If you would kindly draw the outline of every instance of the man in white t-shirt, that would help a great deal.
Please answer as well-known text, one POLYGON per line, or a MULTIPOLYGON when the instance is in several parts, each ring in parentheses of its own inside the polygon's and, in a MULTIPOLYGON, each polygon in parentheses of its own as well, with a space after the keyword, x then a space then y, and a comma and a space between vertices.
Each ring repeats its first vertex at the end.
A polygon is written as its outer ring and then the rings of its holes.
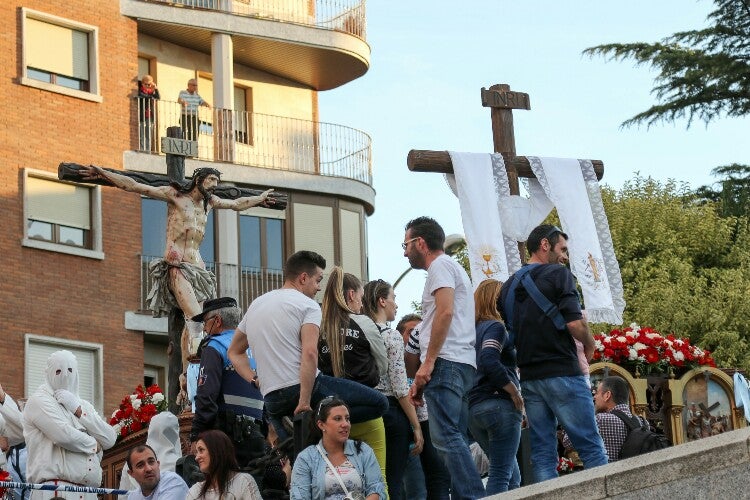
POLYGON ((402 246, 412 268, 427 270, 427 277, 422 297, 422 321, 419 344, 421 365, 416 373, 410 392, 411 401, 417 406, 422 405, 424 396, 430 411, 430 432, 433 445, 440 452, 451 476, 453 498, 482 498, 486 493, 467 444, 468 406, 465 395, 473 386, 476 367, 474 315, 474 303, 471 283, 465 270, 442 250, 446 236, 440 225, 430 217, 420 217, 407 223, 404 242, 402 246))
POLYGON ((326 396, 337 395, 349 404, 351 423, 358 423, 381 416, 388 409, 388 401, 381 393, 356 382, 324 375, 318 371, 318 343, 322 309, 313 298, 320 289, 326 262, 324 258, 315 252, 302 250, 296 253, 287 260, 284 267, 285 280, 282 288, 266 293, 253 301, 236 329, 228 350, 229 358, 237 373, 249 382, 257 381, 264 398, 265 413, 282 441, 288 436, 281 422, 282 418, 308 411, 326 396), (257 366, 257 373, 250 367, 246 353, 248 346, 253 350, 257 366))

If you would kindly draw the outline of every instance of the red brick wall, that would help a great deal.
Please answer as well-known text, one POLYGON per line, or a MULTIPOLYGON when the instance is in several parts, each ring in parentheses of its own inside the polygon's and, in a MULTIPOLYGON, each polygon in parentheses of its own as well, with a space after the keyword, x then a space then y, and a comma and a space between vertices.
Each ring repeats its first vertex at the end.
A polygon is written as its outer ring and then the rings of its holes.
POLYGON ((129 97, 133 94, 137 72, 137 24, 119 13, 119 2, 81 0, 57 1, 30 0, 21 4, 10 3, 0 10, 0 25, 7 27, 0 34, 0 66, 3 72, 0 87, 4 105, 0 120, 0 212, 3 216, 0 243, 0 305, 3 329, 3 347, 0 351, 0 382, 11 395, 23 396, 24 380, 24 334, 29 333, 99 343, 104 345, 104 412, 108 416, 123 396, 143 379, 143 343, 142 334, 124 329, 124 312, 139 308, 140 201, 138 196, 109 188, 102 188, 103 247, 105 258, 100 260, 23 247, 22 168, 31 168, 54 172, 61 161, 121 168, 123 151, 131 149, 132 120, 129 97), (21 6, 95 26, 99 29, 99 73, 101 104, 21 85, 21 6))

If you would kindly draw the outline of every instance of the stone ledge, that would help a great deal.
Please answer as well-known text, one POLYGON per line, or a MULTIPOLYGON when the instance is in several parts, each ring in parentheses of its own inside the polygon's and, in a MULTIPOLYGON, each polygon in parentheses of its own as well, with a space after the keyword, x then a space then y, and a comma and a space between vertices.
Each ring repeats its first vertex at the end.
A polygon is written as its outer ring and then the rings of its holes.
MULTIPOLYGON (((750 469, 750 428, 743 429, 673 447, 586 471, 579 472, 491 497, 501 499, 543 499, 574 498, 578 500, 593 500, 605 498, 616 498, 621 499, 667 497, 683 490, 686 484, 690 481, 692 498, 712 498, 715 492, 731 493, 733 486, 726 484, 727 478, 740 477, 750 469)), ((735 484, 738 492, 746 492, 746 484, 735 484)))

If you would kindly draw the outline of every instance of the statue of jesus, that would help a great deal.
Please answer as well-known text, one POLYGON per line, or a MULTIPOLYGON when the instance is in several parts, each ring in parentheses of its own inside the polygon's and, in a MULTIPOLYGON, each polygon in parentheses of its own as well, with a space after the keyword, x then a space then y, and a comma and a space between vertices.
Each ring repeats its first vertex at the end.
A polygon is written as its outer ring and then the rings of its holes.
POLYGON ((203 301, 216 296, 216 277, 207 270, 199 251, 199 247, 204 237, 208 214, 211 208, 240 211, 258 205, 267 207, 274 204, 274 199, 269 196, 274 189, 268 189, 259 195, 232 199, 222 199, 213 194, 220 180, 220 172, 212 168, 200 168, 195 170, 191 182, 184 187, 176 183, 168 186, 155 187, 140 183, 129 177, 91 165, 79 167, 83 180, 93 181, 101 179, 118 188, 167 202, 166 246, 163 259, 153 261, 149 267, 153 284, 148 296, 149 306, 155 317, 167 316, 172 307, 179 307, 184 314, 186 326, 181 339, 183 371, 187 368, 189 345, 188 328, 200 333, 202 329, 200 323, 191 326, 190 318, 201 313, 203 301))

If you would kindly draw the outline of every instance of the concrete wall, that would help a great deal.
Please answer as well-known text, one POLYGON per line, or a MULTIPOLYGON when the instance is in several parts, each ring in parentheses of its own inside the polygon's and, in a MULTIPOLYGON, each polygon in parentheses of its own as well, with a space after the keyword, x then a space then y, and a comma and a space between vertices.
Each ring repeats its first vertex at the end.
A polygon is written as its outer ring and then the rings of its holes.
POLYGON ((562 499, 591 500, 609 498, 623 500, 662 498, 697 499, 730 499, 750 498, 747 479, 750 473, 750 427, 684 444, 589 470, 579 472, 491 497, 499 499, 562 499))

